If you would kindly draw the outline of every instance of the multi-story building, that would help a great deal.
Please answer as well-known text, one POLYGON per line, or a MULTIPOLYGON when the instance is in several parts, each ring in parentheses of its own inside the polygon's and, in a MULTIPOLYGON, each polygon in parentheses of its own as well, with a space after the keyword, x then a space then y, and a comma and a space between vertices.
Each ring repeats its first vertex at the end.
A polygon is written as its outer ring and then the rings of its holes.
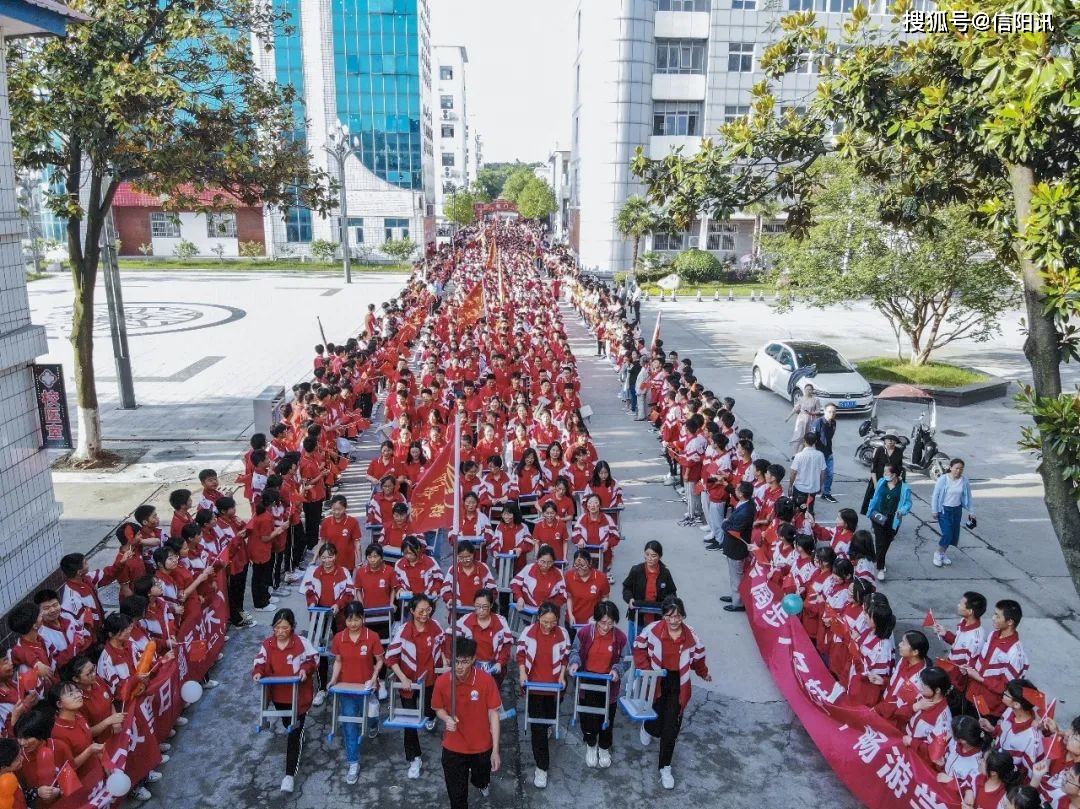
MULTIPOLYGON (((288 12, 291 24, 269 43, 253 43, 261 73, 296 89, 294 137, 306 140, 315 159, 336 178, 337 162, 323 148, 343 131, 350 148, 345 157, 345 186, 347 198, 347 238, 354 255, 378 257, 380 246, 389 239, 409 238, 422 245, 434 241, 436 180, 432 104, 432 55, 429 0, 273 0, 273 10, 288 12)), ((338 216, 322 219, 300 205, 265 214, 266 245, 268 254, 306 253, 313 239, 339 241, 338 216)))
POLYGON ((561 242, 567 239, 570 204, 570 168, 571 152, 557 144, 555 148, 550 154, 545 179, 553 189, 558 207, 551 217, 551 236, 557 242, 561 242))
MULTIPOLYGON (((777 38, 775 23, 789 11, 814 9, 829 26, 838 29, 855 0, 617 0, 601 3, 579 0, 576 19, 575 87, 572 126, 569 228, 571 241, 585 266, 626 271, 632 259, 632 245, 617 232, 614 222, 627 197, 645 192, 642 184, 631 174, 629 165, 640 145, 652 159, 660 159, 679 147, 687 157, 697 150, 702 140, 721 125, 749 113, 751 86, 762 78, 759 61, 765 47, 777 38)), ((702 215, 685 233, 653 235, 644 247, 668 256, 691 247, 707 249, 725 261, 739 261, 752 253, 756 216, 742 212, 723 222, 702 215)), ((780 88, 781 107, 804 105, 816 86, 818 63, 808 54, 795 73, 784 78, 780 88)), ((766 219, 762 230, 775 232, 784 228, 781 219, 766 219)), ((869 0, 872 13, 884 14, 885 0, 869 0)))
POLYGON ((437 148, 436 212, 441 222, 444 218, 444 205, 446 197, 455 191, 468 188, 476 178, 472 161, 472 130, 468 117, 466 80, 468 60, 466 47, 453 45, 436 45, 435 50, 435 61, 438 70, 435 94, 438 104, 435 123, 437 148))

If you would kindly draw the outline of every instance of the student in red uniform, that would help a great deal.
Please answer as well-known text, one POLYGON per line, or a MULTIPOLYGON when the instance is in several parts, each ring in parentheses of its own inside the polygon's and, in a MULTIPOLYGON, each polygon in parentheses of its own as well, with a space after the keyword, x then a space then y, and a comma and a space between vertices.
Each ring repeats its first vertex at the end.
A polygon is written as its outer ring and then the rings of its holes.
POLYGON ((369 481, 374 485, 380 485, 382 479, 386 476, 396 477, 396 461, 394 457, 394 445, 392 441, 386 440, 380 446, 380 454, 369 463, 366 474, 369 481))
POLYGON ((999 809, 1004 806, 1007 793, 1012 786, 1017 783, 1020 777, 1015 768, 1012 757, 1008 753, 998 750, 990 750, 983 759, 981 775, 976 776, 973 788, 965 790, 963 804, 974 809, 999 809))
POLYGON ((566 592, 562 574, 555 565, 555 551, 550 545, 541 545, 537 550, 535 562, 529 564, 518 573, 511 583, 511 591, 512 599, 519 611, 529 607, 535 609, 545 602, 550 602, 561 608, 566 602, 566 592))
POLYGON ((471 606, 478 592, 496 588, 495 578, 487 564, 477 561, 477 549, 475 543, 468 541, 462 541, 456 545, 456 577, 453 569, 445 574, 442 598, 449 608, 456 598, 458 609, 471 606), (456 594, 454 590, 455 580, 457 587, 456 594))
MULTIPOLYGON (((83 699, 80 711, 89 724, 95 740, 101 742, 107 741, 114 733, 118 732, 124 721, 125 714, 114 710, 113 694, 106 682, 98 677, 95 665, 89 657, 80 654, 64 670, 64 679, 74 683, 81 691, 83 699)), ((163 753, 170 749, 170 744, 159 745, 163 753)))
POLYGON ((992 619, 994 630, 984 642, 982 649, 962 671, 967 679, 965 695, 966 701, 963 713, 970 715, 982 714, 992 717, 1001 716, 1005 708, 1003 698, 1008 682, 1024 677, 1029 667, 1028 659, 1019 638, 1017 628, 1022 618, 1022 609, 1019 603, 1010 599, 998 601, 992 619), (977 697, 985 701, 986 711, 972 710, 977 697))
MULTIPOLYGON (((383 550, 377 543, 371 543, 365 551, 366 563, 357 569, 354 579, 354 597, 369 610, 393 606, 395 579, 395 570, 385 562, 383 550)), ((390 641, 390 621, 379 621, 377 625, 377 633, 384 644, 390 641)))
MULTIPOLYGON (((308 609, 317 606, 331 609, 333 630, 339 630, 343 624, 343 620, 340 616, 345 606, 353 600, 352 573, 338 563, 337 551, 334 545, 328 543, 322 546, 317 557, 318 564, 311 566, 306 575, 302 587, 308 609)), ((329 657, 320 654, 318 670, 319 676, 319 689, 314 696, 313 705, 317 707, 323 704, 327 697, 326 689, 329 678, 329 657)), ((315 640, 322 644, 322 638, 315 640)))
POLYGON ((577 627, 587 624, 591 619, 596 606, 601 601, 607 599, 610 593, 610 584, 606 576, 592 566, 592 557, 588 550, 580 549, 574 552, 571 566, 564 572, 564 583, 567 595, 567 623, 570 634, 573 638, 577 627))
MULTIPOLYGON (((330 651, 335 659, 328 687, 341 683, 355 684, 374 690, 378 687, 380 673, 384 665, 383 648, 379 635, 364 626, 364 605, 356 600, 346 605, 344 611, 345 628, 334 636, 330 645, 330 651)), ((344 723, 342 729, 345 745, 347 766, 346 784, 355 784, 358 780, 360 725, 353 723, 344 723)), ((378 700, 375 696, 361 697, 341 694, 337 699, 341 716, 359 717, 364 710, 374 722, 376 731, 379 712, 378 700)))
POLYGON ((36 807, 47 807, 57 802, 63 793, 56 785, 60 770, 69 762, 73 762, 74 756, 65 742, 51 738, 54 722, 48 711, 38 710, 27 714, 16 723, 14 735, 21 747, 24 760, 21 771, 23 782, 27 789, 36 791, 37 800, 32 804, 36 807))
POLYGON ((675 784, 671 766, 675 744, 681 727, 683 714, 691 696, 691 670, 707 683, 712 681, 706 662, 705 649, 692 628, 685 622, 686 612, 682 600, 676 597, 669 597, 662 605, 662 620, 652 623, 641 632, 634 643, 634 662, 637 669, 663 671, 653 706, 657 719, 643 723, 640 733, 641 744, 647 747, 653 738, 660 737, 659 768, 661 783, 665 789, 673 789, 675 784))
POLYGON ((319 538, 321 543, 332 543, 337 551, 337 562, 351 574, 356 569, 360 556, 362 533, 359 521, 347 513, 347 498, 342 495, 336 495, 331 498, 330 514, 321 522, 319 538))
POLYGON ((926 761, 930 762, 930 751, 935 743, 948 743, 952 737, 952 717, 948 707, 947 696, 952 687, 948 676, 942 669, 932 666, 922 670, 918 678, 919 698, 913 703, 911 715, 904 729, 903 744, 921 754, 926 761))
POLYGON ((570 540, 579 548, 588 548, 596 552, 602 553, 603 569, 610 570, 613 557, 612 549, 619 544, 620 534, 612 518, 601 511, 601 503, 599 495, 593 494, 584 499, 584 512, 578 519, 570 540))
POLYGON ((39 606, 41 613, 41 625, 38 633, 55 649, 55 660, 57 667, 64 666, 78 654, 85 652, 93 644, 93 638, 83 625, 64 614, 60 605, 59 595, 55 590, 43 589, 34 594, 34 603, 39 606))
POLYGON ((456 656, 452 663, 453 671, 442 674, 436 681, 432 701, 436 714, 444 723, 442 766, 451 809, 467 809, 470 783, 487 796, 491 775, 500 769, 500 716, 502 702, 497 685, 491 675, 476 666, 476 643, 468 637, 457 640, 456 656), (451 706, 451 687, 456 691, 455 705, 451 706), (450 713, 451 707, 455 708, 454 715, 450 713))
POLYGON ((272 507, 279 501, 276 491, 271 489, 267 491, 256 507, 253 515, 245 527, 247 532, 246 543, 246 553, 252 567, 251 590, 253 605, 256 612, 273 612, 277 607, 277 601, 271 597, 270 589, 272 584, 273 570, 273 544, 276 538, 284 533, 286 527, 276 526, 272 507))
MULTIPOLYGON (((587 767, 610 768, 614 725, 622 679, 629 665, 624 654, 629 640, 625 634, 617 625, 620 619, 619 609, 613 602, 605 600, 598 603, 593 612, 593 621, 576 634, 570 654, 568 672, 573 677, 578 671, 613 676, 608 705, 604 706, 602 694, 595 691, 581 691, 581 703, 589 707, 605 707, 607 712, 605 729, 605 718, 597 714, 579 714, 586 751, 585 758, 587 767)), ((546 777, 533 782, 540 788, 546 787, 546 777)))
MULTIPOLYGON (((411 607, 411 619, 399 625, 386 654, 386 663, 404 687, 401 694, 402 706, 408 708, 417 708, 419 695, 411 687, 422 677, 426 685, 424 711, 427 731, 435 730, 435 714, 431 706, 436 668, 441 667, 445 654, 445 635, 441 627, 432 617, 435 605, 434 600, 423 592, 413 596, 411 607)), ((422 764, 422 752, 417 731, 413 729, 407 729, 403 732, 405 753, 409 766, 407 776, 410 780, 419 778, 422 764)))
POLYGON ((192 522, 192 494, 190 490, 184 489, 172 490, 169 496, 169 502, 173 510, 169 534, 170 538, 175 538, 180 536, 184 526, 192 522))
POLYGON ((12 608, 7 617, 7 624, 10 631, 19 636, 11 648, 11 660, 20 676, 31 670, 36 672, 39 685, 36 690, 41 694, 56 681, 56 661, 57 651, 46 639, 42 638, 39 631, 41 626, 41 611, 37 604, 23 602, 12 608))
MULTIPOLYGON (((290 726, 290 717, 282 716, 282 725, 288 729, 287 737, 285 775, 281 784, 281 792, 293 793, 303 743, 306 714, 311 708, 314 690, 313 681, 317 668, 318 652, 308 640, 295 632, 296 620, 291 609, 280 609, 274 615, 271 623, 273 634, 263 642, 254 660, 252 678, 257 685, 263 677, 300 677, 297 720, 290 726)), ((292 704, 292 686, 287 684, 266 686, 271 689, 271 700, 278 710, 289 710, 292 704)))
POLYGON ((81 711, 83 700, 82 691, 72 682, 62 682, 51 688, 46 698, 45 708, 51 711, 54 718, 52 738, 64 742, 73 754, 72 765, 81 777, 87 775, 100 764, 92 760, 104 750, 104 744, 95 742, 91 727, 81 711))
POLYGON ((490 588, 476 592, 473 602, 473 612, 460 616, 457 625, 458 634, 471 638, 477 643, 477 659, 492 675, 500 687, 506 674, 514 641, 506 620, 493 610, 497 593, 490 588))
POLYGON ((298 471, 301 478, 300 490, 304 522, 306 546, 312 550, 318 542, 319 532, 322 516, 322 505, 327 495, 326 484, 327 468, 325 459, 319 448, 319 439, 313 435, 304 438, 302 445, 303 451, 300 459, 298 471))
MULTIPOLYGON (((567 632, 559 623, 559 607, 548 600, 539 606, 535 620, 520 636, 517 654, 519 681, 524 694, 526 682, 557 684, 564 690, 566 685, 566 668, 569 658, 571 641, 567 632)), ((529 722, 528 718, 554 719, 556 715, 556 704, 562 694, 537 691, 530 694, 526 710, 530 733, 531 746, 537 771, 534 775, 534 782, 544 781, 545 786, 550 763, 548 736, 550 725, 529 722)))
POLYGON ((422 538, 415 535, 405 536, 402 547, 402 556, 395 565, 396 587, 400 592, 414 595, 424 593, 433 599, 441 595, 444 585, 444 573, 437 563, 426 552, 422 538))
POLYGON ((515 574, 523 569, 527 561, 527 557, 533 546, 533 539, 522 518, 521 513, 517 506, 509 503, 502 511, 500 522, 493 528, 493 538, 488 549, 492 554, 515 554, 514 567, 515 574))
POLYGON ((117 580, 118 575, 122 575, 122 567, 135 556, 137 546, 130 543, 125 545, 116 563, 105 568, 90 570, 85 554, 75 553, 64 555, 60 561, 60 568, 65 581, 61 594, 61 606, 64 612, 80 621, 92 635, 96 635, 100 628, 105 615, 98 593, 98 588, 104 587, 117 580))
POLYGON ((603 460, 598 460, 595 465, 593 473, 583 499, 594 493, 600 498, 602 509, 619 508, 623 506, 623 494, 621 488, 612 476, 609 464, 603 460))
POLYGON ((919 629, 905 632, 897 646, 899 657, 894 667, 887 687, 880 701, 872 707, 883 718, 889 719, 899 728, 903 728, 911 717, 914 710, 914 704, 921 695, 921 674, 927 667, 926 659, 929 652, 929 641, 919 629))

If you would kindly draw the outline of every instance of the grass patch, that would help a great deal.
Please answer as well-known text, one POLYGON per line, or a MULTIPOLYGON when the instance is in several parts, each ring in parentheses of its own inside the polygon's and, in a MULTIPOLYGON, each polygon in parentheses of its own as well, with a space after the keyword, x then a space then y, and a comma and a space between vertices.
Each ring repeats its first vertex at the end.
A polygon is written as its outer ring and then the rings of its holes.
MULTIPOLYGON (((168 270, 214 272, 301 272, 324 273, 342 272, 341 262, 304 262, 293 260, 260 260, 245 261, 241 260, 220 262, 213 259, 191 260, 169 259, 128 260, 120 259, 119 264, 120 269, 128 271, 153 271, 168 270)), ((363 273, 407 273, 411 271, 411 264, 363 264, 353 263, 352 272, 363 273)))
POLYGON ((907 383, 919 386, 942 387, 958 387, 988 381, 990 376, 946 363, 937 362, 916 366, 893 358, 877 357, 855 363, 860 373, 869 380, 896 383, 907 383))
POLYGON ((25 278, 28 283, 39 280, 49 277, 48 273, 26 272, 25 274, 25 278))
MULTIPOLYGON (((726 300, 729 294, 737 298, 748 298, 753 293, 771 298, 775 296, 775 287, 769 284, 759 283, 705 283, 701 284, 685 283, 677 291, 678 298, 684 298, 696 299, 699 289, 703 298, 713 299, 718 291, 721 298, 726 300)), ((669 298, 671 293, 654 284, 643 284, 642 289, 652 297, 657 297, 664 291, 669 298)))

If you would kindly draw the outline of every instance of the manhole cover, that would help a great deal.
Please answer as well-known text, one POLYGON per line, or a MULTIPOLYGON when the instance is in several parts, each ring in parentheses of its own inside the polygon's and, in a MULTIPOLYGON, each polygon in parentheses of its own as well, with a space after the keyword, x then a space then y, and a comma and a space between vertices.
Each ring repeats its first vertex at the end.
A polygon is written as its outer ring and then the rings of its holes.
POLYGON ((943 429, 941 432, 946 435, 954 437, 966 437, 969 435, 967 433, 951 429, 943 429))

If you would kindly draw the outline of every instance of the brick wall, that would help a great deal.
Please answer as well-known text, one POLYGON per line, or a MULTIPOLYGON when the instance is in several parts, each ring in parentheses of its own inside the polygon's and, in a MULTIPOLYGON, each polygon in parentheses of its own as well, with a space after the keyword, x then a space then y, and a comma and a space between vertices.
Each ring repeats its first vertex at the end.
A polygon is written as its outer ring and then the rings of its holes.
POLYGON ((121 256, 140 256, 139 246, 152 243, 150 223, 150 214, 162 208, 146 208, 114 207, 114 218, 121 243, 119 252, 121 256))
POLYGON ((242 208, 237 210, 237 228, 238 240, 242 244, 251 240, 262 246, 261 254, 265 255, 265 230, 262 210, 253 208, 242 208))

